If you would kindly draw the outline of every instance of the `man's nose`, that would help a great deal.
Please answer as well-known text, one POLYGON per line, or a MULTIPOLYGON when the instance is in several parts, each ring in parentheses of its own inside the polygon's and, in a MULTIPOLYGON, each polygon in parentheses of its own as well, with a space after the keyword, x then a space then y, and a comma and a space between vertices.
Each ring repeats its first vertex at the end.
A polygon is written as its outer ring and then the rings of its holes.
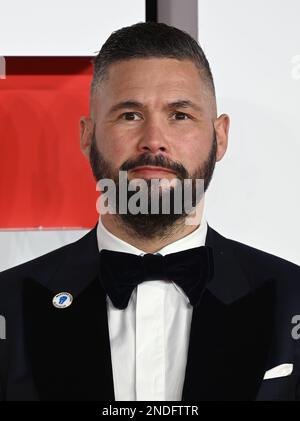
POLYGON ((158 152, 168 152, 168 143, 167 139, 166 132, 158 123, 148 123, 144 128, 138 146, 139 150, 143 152, 150 152, 154 154, 158 152))

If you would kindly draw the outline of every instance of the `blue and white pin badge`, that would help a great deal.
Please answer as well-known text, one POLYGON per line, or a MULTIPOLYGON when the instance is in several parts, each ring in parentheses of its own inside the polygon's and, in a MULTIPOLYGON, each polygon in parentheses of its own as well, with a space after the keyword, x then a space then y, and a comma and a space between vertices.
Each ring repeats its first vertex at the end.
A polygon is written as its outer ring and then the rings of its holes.
POLYGON ((61 292, 57 294, 56 294, 53 299, 52 302, 54 306, 54 307, 62 309, 67 307, 71 305, 73 300, 73 296, 70 293, 66 292, 61 292))

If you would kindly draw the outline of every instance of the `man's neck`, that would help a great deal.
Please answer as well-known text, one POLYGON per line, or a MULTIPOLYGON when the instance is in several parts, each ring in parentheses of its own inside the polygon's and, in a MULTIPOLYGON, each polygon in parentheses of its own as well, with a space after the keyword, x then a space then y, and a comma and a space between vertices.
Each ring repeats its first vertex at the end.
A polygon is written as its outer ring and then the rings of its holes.
POLYGON ((182 224, 178 225, 175 229, 171 231, 166 235, 162 237, 158 237, 149 239, 145 238, 141 238, 135 235, 125 228, 120 222, 117 216, 109 214, 105 214, 101 216, 101 221, 106 229, 111 233, 122 240, 141 250, 147 253, 154 253, 158 251, 164 247, 188 235, 194 231, 198 228, 200 223, 193 225, 188 225, 183 222, 182 224))

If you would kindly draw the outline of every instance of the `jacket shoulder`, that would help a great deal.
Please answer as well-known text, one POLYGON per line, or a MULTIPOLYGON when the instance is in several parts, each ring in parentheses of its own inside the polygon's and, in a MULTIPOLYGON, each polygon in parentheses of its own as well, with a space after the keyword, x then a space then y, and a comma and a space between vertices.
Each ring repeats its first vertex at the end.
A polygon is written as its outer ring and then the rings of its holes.
POLYGON ((241 242, 231 238, 226 237, 222 235, 211 227, 209 226, 208 232, 209 242, 214 248, 215 246, 219 249, 226 249, 230 248, 239 258, 250 263, 260 263, 264 266, 273 266, 280 267, 294 271, 299 272, 300 270, 300 266, 285 259, 247 244, 241 242))
POLYGON ((300 266, 283 258, 233 239, 223 236, 209 226, 207 237, 207 244, 212 246, 216 251, 218 253, 227 255, 227 258, 233 259, 240 267, 253 288, 256 288, 266 281, 272 280, 281 285, 281 288, 289 289, 289 287, 299 290, 298 298, 300 294, 300 266))
POLYGON ((290 261, 275 255, 246 244, 231 239, 227 239, 232 249, 234 254, 238 260, 242 269, 247 276, 253 288, 258 287, 262 282, 269 281, 275 282, 277 294, 282 297, 289 297, 288 300, 300 300, 300 266, 290 261))
POLYGON ((242 243, 232 239, 227 239, 229 242, 236 255, 238 255, 241 259, 249 262, 249 264, 262 265, 262 268, 269 268, 267 269, 275 268, 283 273, 285 272, 299 276, 300 272, 300 266, 279 256, 277 256, 266 251, 261 250, 252 246, 242 243))

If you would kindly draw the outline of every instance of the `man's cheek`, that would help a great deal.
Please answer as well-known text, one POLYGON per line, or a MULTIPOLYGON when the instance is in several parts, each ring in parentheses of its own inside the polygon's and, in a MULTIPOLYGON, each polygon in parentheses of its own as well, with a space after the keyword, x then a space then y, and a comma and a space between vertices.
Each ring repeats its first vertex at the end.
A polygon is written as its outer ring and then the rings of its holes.
POLYGON ((124 142, 112 142, 110 143, 108 152, 110 157, 113 163, 114 162, 119 166, 127 159, 129 158, 125 157, 128 155, 132 155, 132 153, 130 154, 130 151, 128 151, 128 142, 124 140, 124 142))

